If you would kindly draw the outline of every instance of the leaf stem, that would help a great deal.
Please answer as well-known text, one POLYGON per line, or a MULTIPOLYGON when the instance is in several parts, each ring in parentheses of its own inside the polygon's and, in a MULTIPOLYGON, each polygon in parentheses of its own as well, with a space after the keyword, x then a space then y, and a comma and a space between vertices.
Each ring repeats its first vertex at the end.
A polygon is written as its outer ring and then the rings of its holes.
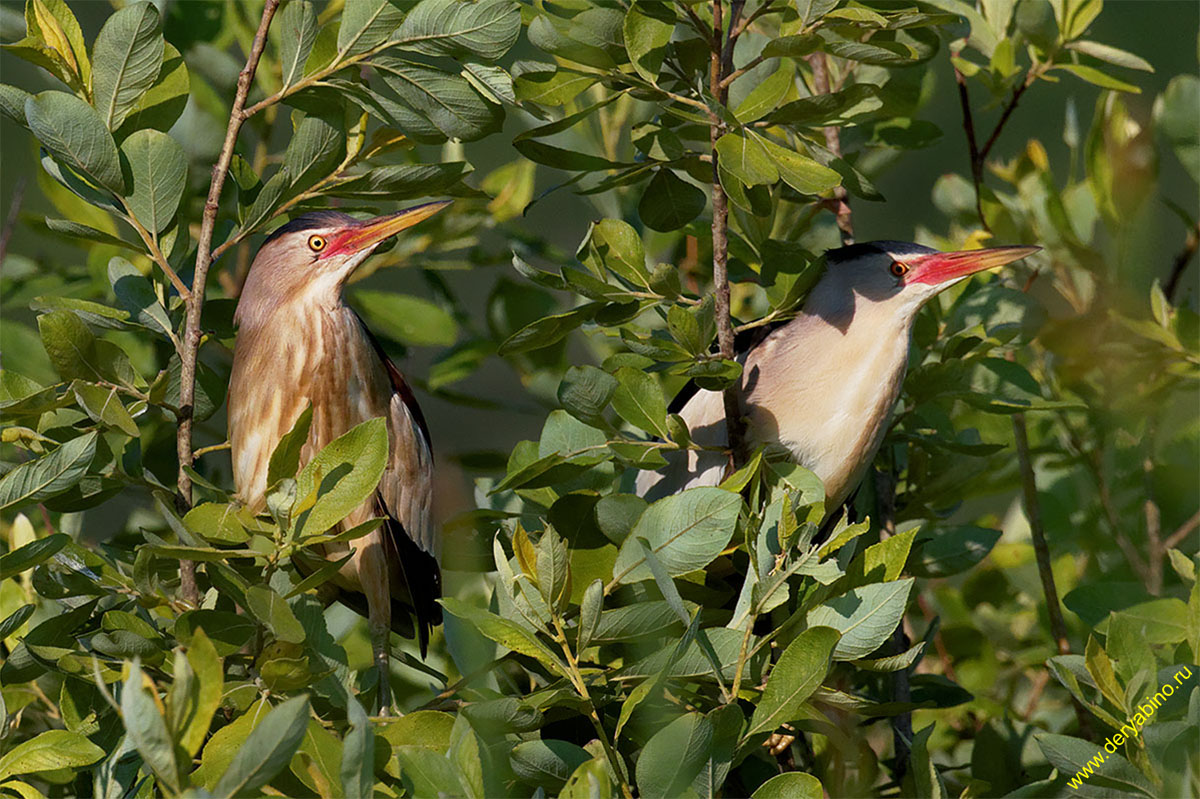
MULTIPOLYGON (((149 231, 137 220, 124 197, 119 197, 120 201, 126 212, 124 216, 125 221, 132 226, 148 249, 152 259, 159 267, 167 277, 185 302, 190 300, 191 292, 168 262, 157 243, 157 236, 149 231)), ((172 339, 178 350, 179 344, 172 334, 172 339)))
POLYGON ((570 646, 558 613, 551 613, 555 632, 554 638, 562 650, 567 662, 569 671, 568 676, 580 696, 588 705, 590 720, 612 768, 618 778, 623 796, 627 799, 633 799, 633 795, 629 782, 628 773, 624 762, 614 748, 603 726, 587 686, 579 669, 578 662, 570 646))
MULTIPOLYGON (((192 482, 184 467, 192 463, 192 439, 196 370, 201 340, 200 322, 203 308, 208 271, 212 263, 212 243, 221 194, 233 155, 234 148, 242 125, 249 116, 245 110, 245 103, 266 42, 268 29, 281 0, 266 0, 259 25, 245 66, 238 75, 237 88, 223 145, 215 165, 202 217, 191 294, 186 299, 186 318, 181 356, 179 425, 176 438, 177 457, 179 463, 177 505, 181 511, 191 505, 192 482)), ((180 590, 184 599, 194 605, 198 600, 194 561, 183 560, 180 566, 180 590)))

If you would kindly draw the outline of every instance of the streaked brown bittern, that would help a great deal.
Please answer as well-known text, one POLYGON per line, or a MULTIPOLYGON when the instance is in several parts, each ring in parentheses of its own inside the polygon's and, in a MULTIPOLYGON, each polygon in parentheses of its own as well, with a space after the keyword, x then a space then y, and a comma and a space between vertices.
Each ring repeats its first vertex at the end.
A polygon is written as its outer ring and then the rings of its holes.
POLYGON ((378 529, 350 544, 327 545, 323 556, 336 559, 353 545, 354 554, 333 581, 343 602, 360 611, 364 595, 379 682, 378 698, 381 711, 390 708, 389 634, 392 629, 412 635, 412 615, 424 657, 431 627, 441 622, 440 596, 439 535, 432 518, 433 462, 428 428, 409 385, 358 316, 343 300, 343 287, 353 272, 383 240, 437 213, 449 203, 437 201, 364 222, 337 211, 308 212, 281 226, 264 241, 250 268, 234 318, 239 328, 228 395, 228 422, 234 477, 239 497, 255 512, 264 509, 269 460, 280 440, 311 403, 311 430, 301 453, 301 463, 359 423, 384 416, 390 440, 389 458, 377 492, 342 522, 343 530, 379 516, 385 521, 378 529))
MULTIPOLYGON (((847 246, 826 254, 827 268, 795 319, 760 333, 761 339, 744 354, 740 398, 750 444, 782 445, 792 459, 814 472, 824 482, 829 510, 839 506, 856 487, 882 441, 906 371, 913 322, 920 308, 935 295, 981 270, 1002 266, 1034 253, 1041 248, 1018 246, 944 253, 911 242, 881 241, 847 246)), ((641 472, 637 493, 653 498, 687 487, 719 484, 728 461, 719 451, 691 451, 671 462, 662 472, 641 472)), ((685 419, 695 443, 713 447, 727 447, 724 404, 720 392, 698 390, 693 383, 677 396, 671 408, 685 419)))

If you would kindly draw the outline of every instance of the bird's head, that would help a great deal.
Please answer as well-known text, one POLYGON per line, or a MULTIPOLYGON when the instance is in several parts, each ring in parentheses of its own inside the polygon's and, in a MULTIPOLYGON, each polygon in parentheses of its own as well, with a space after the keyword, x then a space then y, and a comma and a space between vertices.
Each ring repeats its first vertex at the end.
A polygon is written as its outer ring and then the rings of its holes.
POLYGON ((358 266, 387 238, 428 218, 448 205, 448 200, 415 206, 396 213, 367 220, 359 220, 343 212, 328 210, 305 213, 277 228, 261 245, 248 273, 239 304, 237 321, 242 324, 291 299, 328 294, 329 298, 335 298, 341 287, 358 266))
POLYGON ((943 252, 913 243, 894 241, 875 241, 836 249, 827 253, 828 271, 814 290, 807 309, 830 319, 855 314, 865 304, 886 312, 899 322, 908 323, 924 303, 940 292, 978 272, 1008 264, 1040 250, 1037 246, 1012 246, 951 252, 943 252))

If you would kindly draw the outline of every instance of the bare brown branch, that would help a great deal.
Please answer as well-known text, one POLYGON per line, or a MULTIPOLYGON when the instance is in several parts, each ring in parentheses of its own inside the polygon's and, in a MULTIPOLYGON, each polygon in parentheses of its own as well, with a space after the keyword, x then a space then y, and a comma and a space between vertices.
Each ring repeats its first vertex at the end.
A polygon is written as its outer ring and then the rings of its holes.
POLYGON ((1200 247, 1200 222, 1189 229, 1184 246, 1174 259, 1171 272, 1164 288, 1164 295, 1169 302, 1174 303, 1180 281, 1188 265, 1193 259, 1200 247))
MULTIPOLYGON (((843 245, 854 244, 854 234, 852 212, 848 200, 848 193, 844 186, 839 186, 833 190, 836 218, 843 245)), ((829 94, 830 88, 827 61, 825 53, 819 52, 806 57, 813 74, 813 83, 816 94, 829 94)), ((823 132, 827 148, 835 156, 840 158, 842 154, 839 129, 835 126, 825 126, 823 132)))
MULTIPOLYGON (((713 210, 712 228, 714 296, 718 346, 722 358, 732 360, 735 356, 734 334, 730 308, 730 291, 728 275, 728 209, 727 198, 720 180, 717 142, 726 131, 724 121, 715 113, 710 111, 710 147, 712 159, 712 182, 711 191, 713 210)), ((716 99, 723 103, 727 96, 727 88, 721 84, 728 73, 724 55, 727 48, 732 55, 732 45, 722 46, 724 26, 722 1, 714 0, 712 5, 713 19, 713 40, 710 59, 710 90, 716 99)), ((737 382, 722 392, 732 468, 737 468, 744 461, 745 427, 741 410, 739 386, 737 382)), ((744 0, 734 0, 734 15, 739 14, 744 0)))
MULTIPOLYGON (((241 127, 248 115, 245 111, 245 103, 266 42, 268 29, 279 5, 279 0, 267 0, 245 66, 240 73, 224 142, 212 176, 201 223, 191 296, 186 303, 186 317, 181 358, 179 424, 176 440, 179 465, 177 503, 181 511, 191 505, 192 481, 185 469, 193 461, 192 438, 196 369, 201 339, 200 322, 204 304, 207 275, 212 262, 212 241, 221 194, 241 127)), ((181 580, 180 590, 184 600, 194 604, 198 599, 194 562, 182 561, 180 570, 181 580)))

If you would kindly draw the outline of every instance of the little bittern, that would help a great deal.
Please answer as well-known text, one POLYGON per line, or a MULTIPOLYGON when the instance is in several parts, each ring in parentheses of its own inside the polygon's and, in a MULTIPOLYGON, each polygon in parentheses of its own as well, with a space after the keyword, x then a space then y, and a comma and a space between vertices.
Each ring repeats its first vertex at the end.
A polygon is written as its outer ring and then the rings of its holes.
POLYGON ((379 670, 379 705, 384 712, 391 706, 388 673, 390 630, 412 633, 411 613, 424 657, 431 626, 441 623, 439 537, 432 518, 432 451, 427 426, 409 385, 355 312, 343 301, 342 290, 348 278, 382 241, 440 211, 447 203, 438 201, 365 222, 336 211, 307 212, 277 229, 264 241, 249 270, 234 318, 239 327, 228 397, 228 421, 234 477, 239 497, 255 512, 264 508, 269 461, 279 442, 311 403, 312 415, 309 436, 301 452, 301 463, 357 424, 380 416, 386 419, 390 444, 388 462, 376 493, 342 522, 343 530, 377 516, 385 519, 380 528, 349 544, 327 545, 323 555, 332 560, 352 546, 356 551, 334 580, 341 600, 360 611, 364 595, 376 666, 379 670))
MULTIPOLYGON (((945 253, 912 243, 882 241, 853 245, 826 253, 827 268, 796 318, 769 331, 744 355, 740 400, 747 427, 748 444, 781 445, 795 461, 813 471, 824 482, 829 510, 841 504, 856 486, 881 443, 906 371, 913 322, 919 309, 935 295, 976 272, 1010 263, 1038 251, 1039 247, 1006 247, 945 253)), ((641 472, 637 492, 652 499, 686 487, 719 484, 729 460, 719 452, 688 451, 660 472, 641 472)), ((671 409, 682 415, 696 444, 727 447, 723 400, 720 392, 700 391, 693 384, 678 395, 671 409)))

